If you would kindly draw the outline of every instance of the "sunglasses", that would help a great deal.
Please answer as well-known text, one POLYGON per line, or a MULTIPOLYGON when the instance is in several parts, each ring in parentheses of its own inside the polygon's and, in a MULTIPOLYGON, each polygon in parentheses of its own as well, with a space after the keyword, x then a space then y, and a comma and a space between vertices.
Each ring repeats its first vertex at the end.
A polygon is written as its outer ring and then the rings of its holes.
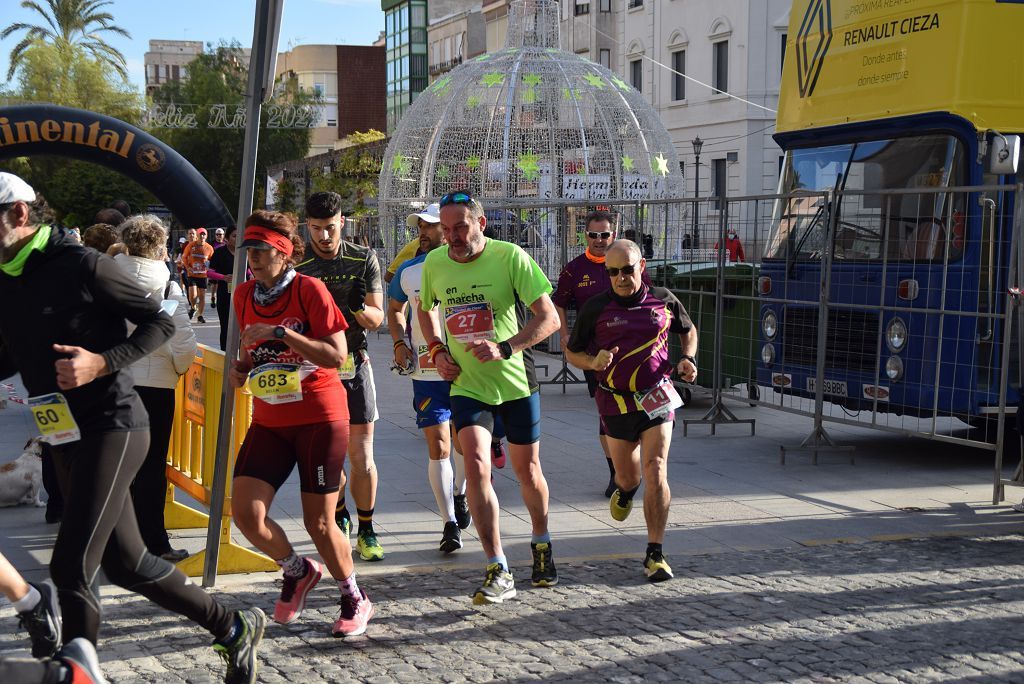
POLYGON ((459 204, 470 205, 475 202, 474 198, 466 192, 452 192, 441 197, 439 201, 439 207, 444 207, 451 204, 459 204))
POLYGON ((588 231, 587 236, 591 239, 607 239, 611 237, 613 233, 609 231, 595 232, 588 231))
POLYGON ((606 268, 608 275, 612 278, 618 277, 620 273, 627 276, 633 275, 636 271, 638 264, 630 264, 619 268, 610 267, 606 268))

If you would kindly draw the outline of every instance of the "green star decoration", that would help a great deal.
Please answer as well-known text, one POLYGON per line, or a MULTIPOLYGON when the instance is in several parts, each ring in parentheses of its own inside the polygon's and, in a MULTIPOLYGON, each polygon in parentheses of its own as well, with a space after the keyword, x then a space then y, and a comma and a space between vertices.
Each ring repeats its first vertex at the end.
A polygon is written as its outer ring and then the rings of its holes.
POLYGON ((563 99, 568 100, 572 100, 577 98, 573 90, 569 88, 563 88, 562 92, 563 96, 563 99))
POLYGON ((484 75, 481 83, 487 87, 497 86, 502 84, 504 80, 504 74, 497 72, 491 72, 484 75))
POLYGON ((406 175, 409 171, 409 160, 400 153, 396 153, 392 159, 391 168, 392 172, 397 175, 406 175))
POLYGON ((468 158, 466 162, 467 167, 473 171, 477 170, 480 166, 481 162, 481 158, 477 155, 473 155, 468 158))
POLYGON ((490 59, 491 55, 490 53, 485 53, 471 60, 476 62, 483 61, 490 59))
POLYGON ((590 85, 595 88, 600 89, 604 89, 606 84, 604 80, 598 75, 594 73, 590 73, 585 76, 585 78, 590 85))
POLYGON ((437 178, 443 181, 448 180, 451 176, 450 168, 446 165, 442 165, 437 167, 436 174, 437 178))
POLYGON ((542 82, 541 77, 537 74, 531 73, 523 76, 523 83, 529 88, 534 88, 542 82))
POLYGON ((433 87, 434 90, 440 93, 443 90, 447 90, 450 86, 451 81, 451 77, 446 75, 442 78, 434 82, 433 87))
POLYGON ((630 172, 634 170, 634 161, 630 156, 623 155, 621 158, 623 170, 630 172))
POLYGON ((632 88, 627 83, 617 76, 613 76, 611 80, 614 85, 623 91, 628 91, 632 88))
POLYGON ((531 153, 525 153, 520 155, 517 164, 525 179, 529 181, 533 181, 538 179, 540 174, 539 161, 539 155, 531 153))
POLYGON ((668 160, 660 152, 657 156, 652 158, 651 163, 653 172, 664 177, 668 175, 669 171, 668 166, 668 160))
POLYGON ((466 102, 467 106, 471 108, 479 106, 480 102, 480 98, 474 95, 468 97, 466 102))

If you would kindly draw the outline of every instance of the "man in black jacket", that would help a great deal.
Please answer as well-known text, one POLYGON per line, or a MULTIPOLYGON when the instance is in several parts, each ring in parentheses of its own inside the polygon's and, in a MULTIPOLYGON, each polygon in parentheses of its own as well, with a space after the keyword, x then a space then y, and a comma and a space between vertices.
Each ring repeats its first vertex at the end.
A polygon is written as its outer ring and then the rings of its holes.
POLYGON ((257 607, 232 614, 165 560, 147 553, 129 498, 129 487, 146 456, 149 440, 147 416, 126 368, 170 339, 175 327, 170 317, 110 258, 71 241, 65 231, 37 224, 34 191, 20 177, 0 172, 0 347, 0 379, 20 372, 29 394, 29 405, 40 432, 54 447, 54 459, 65 502, 65 514, 54 547, 50 568, 62 608, 64 643, 81 636, 96 644, 100 623, 99 601, 91 586, 101 565, 108 579, 200 624, 215 637, 214 647, 228 663, 227 682, 254 682, 256 674, 256 649, 263 632, 266 617, 257 607), (126 319, 137 326, 129 337, 126 319))

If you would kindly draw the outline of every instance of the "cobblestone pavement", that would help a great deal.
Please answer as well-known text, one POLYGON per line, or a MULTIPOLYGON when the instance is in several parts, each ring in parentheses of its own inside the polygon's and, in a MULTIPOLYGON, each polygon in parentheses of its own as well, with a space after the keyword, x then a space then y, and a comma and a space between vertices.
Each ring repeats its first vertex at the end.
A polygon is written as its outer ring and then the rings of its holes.
MULTIPOLYGON (((424 570, 366 577, 365 585, 379 609, 367 636, 343 641, 330 638, 329 625, 336 612, 336 588, 324 584, 312 594, 308 611, 296 626, 269 625, 260 653, 260 682, 578 681, 640 682, 645 681, 1021 681, 1024 677, 1024 600, 1022 538, 1011 535, 829 545, 785 550, 671 556, 677 579, 653 586, 644 580, 638 558, 601 560, 562 566, 560 585, 547 589, 529 588, 527 567, 516 567, 520 596, 505 605, 475 609, 467 596, 481 578, 482 572, 424 570)), ((107 591, 101 658, 110 682, 217 682, 223 669, 200 630, 132 595, 107 591)), ((278 586, 270 581, 237 578, 219 589, 233 607, 256 603, 269 612, 278 586)), ((0 622, 0 654, 14 654, 26 641, 7 612, 0 622)))

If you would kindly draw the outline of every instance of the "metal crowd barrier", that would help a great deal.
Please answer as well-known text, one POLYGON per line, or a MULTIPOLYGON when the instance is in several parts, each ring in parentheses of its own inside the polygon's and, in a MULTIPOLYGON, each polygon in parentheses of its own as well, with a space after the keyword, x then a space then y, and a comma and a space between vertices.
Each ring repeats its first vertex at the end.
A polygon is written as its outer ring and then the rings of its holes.
MULTIPOLYGON (((168 456, 165 525, 167 529, 208 528, 209 515, 174 500, 176 486, 208 509, 211 504, 213 473, 225 356, 223 352, 200 344, 199 351, 193 364, 180 379, 176 389, 175 414, 168 456)), ((276 562, 264 555, 235 544, 231 536, 230 482, 220 523, 218 573, 236 573, 277 570, 276 562)), ((253 396, 236 389, 235 402, 235 419, 232 425, 232 455, 229 472, 251 421, 253 396)), ((178 567, 189 576, 203 576, 206 553, 205 549, 178 563, 178 567)))

